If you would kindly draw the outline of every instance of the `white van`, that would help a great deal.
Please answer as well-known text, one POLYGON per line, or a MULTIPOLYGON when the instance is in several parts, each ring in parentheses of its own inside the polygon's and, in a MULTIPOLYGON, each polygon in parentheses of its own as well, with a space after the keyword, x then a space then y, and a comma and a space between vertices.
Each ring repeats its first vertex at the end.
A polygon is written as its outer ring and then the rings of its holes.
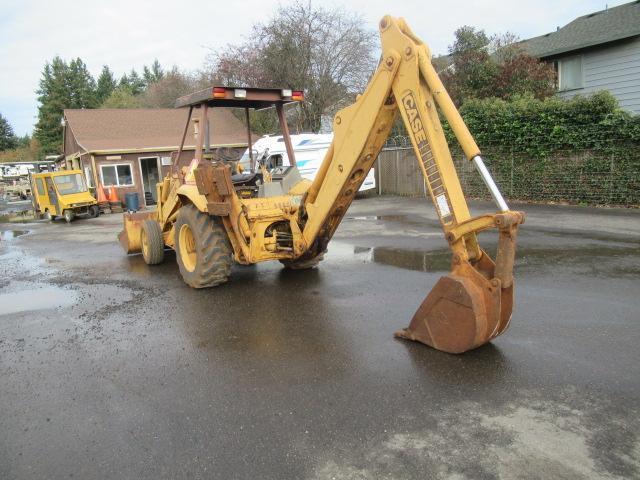
MULTIPOLYGON (((302 177, 309 180, 313 180, 326 154, 333 139, 333 134, 299 134, 290 136, 298 169, 302 177)), ((255 142, 252 146, 254 160, 257 166, 259 161, 264 161, 267 168, 271 169, 280 166, 290 166, 283 137, 266 135, 255 142)), ((358 191, 362 192, 376 188, 375 173, 372 167, 358 191)), ((250 162, 249 149, 247 149, 241 158, 240 163, 247 173, 250 168, 250 162)))

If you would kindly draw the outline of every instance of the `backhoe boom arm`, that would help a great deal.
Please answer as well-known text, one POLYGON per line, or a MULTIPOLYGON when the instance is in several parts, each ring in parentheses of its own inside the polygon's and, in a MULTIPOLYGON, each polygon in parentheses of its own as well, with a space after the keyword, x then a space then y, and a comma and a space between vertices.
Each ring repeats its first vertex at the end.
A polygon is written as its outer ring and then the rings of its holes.
POLYGON ((314 181, 307 192, 300 211, 303 239, 308 248, 302 258, 311 258, 323 252, 387 139, 397 113, 401 115, 412 144, 421 171, 453 254, 451 274, 442 278, 420 307, 409 328, 397 333, 402 337, 418 340, 445 351, 458 353, 482 345, 506 329, 511 315, 513 290, 512 275, 517 228, 524 218, 520 212, 511 212, 483 163, 479 149, 433 67, 429 50, 411 31, 403 20, 385 16, 380 23, 382 46, 382 60, 364 93, 350 106, 338 112, 334 120, 334 140, 314 181), (438 108, 449 124, 467 157, 477 168, 498 206, 500 213, 472 218, 462 190, 439 118, 438 108), (488 228, 499 228, 500 236, 496 265, 480 247, 477 240, 477 233, 488 228))

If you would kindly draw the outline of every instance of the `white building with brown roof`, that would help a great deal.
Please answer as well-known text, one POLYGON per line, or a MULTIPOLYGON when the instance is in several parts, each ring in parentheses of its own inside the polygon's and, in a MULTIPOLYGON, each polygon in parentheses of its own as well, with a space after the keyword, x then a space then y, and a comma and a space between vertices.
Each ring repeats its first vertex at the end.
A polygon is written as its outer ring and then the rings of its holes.
MULTIPOLYGON (((82 169, 91 188, 101 185, 106 189, 115 186, 119 197, 122 201, 126 192, 138 192, 141 205, 154 204, 156 199, 156 185, 169 170, 172 162, 172 153, 178 150, 189 111, 185 109, 66 109, 64 113, 63 143, 64 147, 64 161, 67 168, 82 169)), ((209 109, 212 148, 227 156, 239 155, 248 147, 246 128, 228 109, 209 109)), ((192 158, 194 150, 194 128, 192 122, 186 137, 184 150, 181 157, 185 159, 192 158)))

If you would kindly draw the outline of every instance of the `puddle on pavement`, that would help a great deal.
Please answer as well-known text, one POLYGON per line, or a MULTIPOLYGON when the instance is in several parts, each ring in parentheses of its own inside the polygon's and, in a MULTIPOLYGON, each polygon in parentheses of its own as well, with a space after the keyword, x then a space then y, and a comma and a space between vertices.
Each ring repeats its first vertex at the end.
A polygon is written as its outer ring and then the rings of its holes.
POLYGON ((357 255, 365 255, 370 262, 374 263, 387 265, 410 270, 426 272, 447 271, 450 269, 451 253, 447 250, 423 251, 408 250, 383 247, 375 247, 369 248, 355 247, 353 252, 357 255))
POLYGON ((622 275, 630 275, 634 276, 640 274, 640 248, 636 247, 627 248, 623 247, 589 246, 579 248, 524 248, 516 251, 516 257, 515 268, 541 269, 559 266, 568 266, 580 268, 589 273, 611 277, 616 277, 622 275))
POLYGON ((345 219, 350 220, 355 220, 364 221, 372 220, 395 221, 404 221, 408 219, 408 215, 364 215, 362 216, 346 216, 345 219))
POLYGON ((55 308, 73 305, 77 299, 77 294, 73 291, 59 287, 51 286, 44 286, 46 287, 23 290, 15 292, 0 294, 0 315, 17 314, 15 313, 55 308))
POLYGON ((344 220, 363 221, 379 221, 400 223, 408 225, 417 225, 426 226, 438 224, 437 220, 432 220, 418 216, 406 215, 356 215, 352 216, 346 216, 344 220))
POLYGON ((450 263, 451 255, 449 249, 441 249, 425 251, 405 249, 389 247, 364 247, 334 242, 329 247, 329 253, 331 256, 350 257, 357 261, 365 263, 374 263, 387 265, 410 270, 428 272, 448 271, 450 268, 450 263))
POLYGON ((26 230, 6 230, 0 232, 0 241, 9 241, 20 236, 27 234, 29 232, 26 230))
POLYGON ((171 249, 165 249, 165 254, 164 261, 158 265, 149 266, 144 260, 142 254, 134 254, 121 257, 119 264, 121 271, 126 271, 136 275, 136 276, 149 277, 151 278, 156 277, 161 273, 174 274, 177 270, 177 265, 175 259, 175 252, 171 249))
MULTIPOLYGON (((634 275, 640 273, 640 248, 588 246, 581 248, 521 248, 516 251, 515 268, 532 270, 552 267, 560 265, 585 267, 594 273, 605 275, 616 275, 625 274, 634 275)), ((333 242, 329 248, 330 256, 348 258, 365 263, 374 263, 387 265, 409 270, 428 272, 436 272, 449 271, 451 266, 451 252, 447 249, 428 250, 424 251, 387 247, 363 247, 333 242)), ((490 250, 490 255, 494 258, 495 252, 490 250)))
POLYGON ((537 231, 542 233, 546 236, 558 238, 571 239, 577 238, 583 241, 586 240, 594 240, 607 243, 616 242, 629 245, 630 246, 640 246, 640 239, 635 235, 623 234, 616 234, 597 232, 589 232, 565 230, 561 231, 557 230, 537 229, 537 231))

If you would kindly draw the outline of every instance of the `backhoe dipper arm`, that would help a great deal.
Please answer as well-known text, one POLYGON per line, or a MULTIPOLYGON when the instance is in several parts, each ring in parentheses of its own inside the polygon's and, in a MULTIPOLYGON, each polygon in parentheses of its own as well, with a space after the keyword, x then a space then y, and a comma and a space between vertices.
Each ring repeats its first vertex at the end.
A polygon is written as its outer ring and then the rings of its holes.
POLYGON ((334 120, 334 140, 315 179, 303 200, 301 218, 303 240, 308 249, 301 258, 311 258, 323 252, 388 137, 398 110, 401 114, 422 173, 453 254, 451 274, 442 277, 421 305, 408 328, 398 332, 398 336, 422 342, 444 351, 458 353, 480 346, 506 330, 511 316, 513 292, 512 272, 517 228, 523 220, 522 213, 510 211, 480 158, 480 151, 441 82, 430 61, 431 55, 426 45, 416 37, 403 20, 385 16, 379 24, 382 43, 382 60, 364 93, 350 106, 338 112, 334 120), (437 106, 447 120, 469 160, 474 162, 498 206, 500 213, 471 218, 438 115, 437 106), (476 235, 479 231, 497 227, 500 232, 496 265, 479 246, 476 235))

